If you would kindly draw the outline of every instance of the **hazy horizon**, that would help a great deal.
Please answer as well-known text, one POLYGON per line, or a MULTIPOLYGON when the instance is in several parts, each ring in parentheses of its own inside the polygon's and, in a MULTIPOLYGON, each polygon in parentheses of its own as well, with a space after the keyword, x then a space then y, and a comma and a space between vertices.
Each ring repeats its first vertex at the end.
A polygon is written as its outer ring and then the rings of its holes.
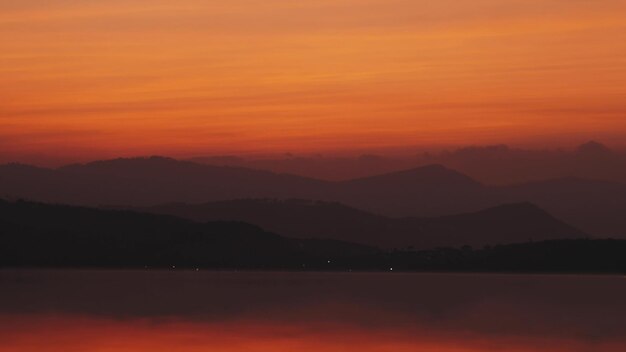
POLYGON ((0 164, 23 164, 47 168, 56 168, 74 164, 81 164, 104 160, 162 157, 185 161, 199 161, 203 159, 221 161, 228 165, 228 160, 235 161, 268 161, 301 159, 322 160, 343 160, 347 159, 360 160, 375 158, 394 160, 412 161, 425 156, 430 156, 434 157, 461 152, 467 150, 488 150, 494 148, 504 148, 509 151, 520 151, 538 153, 574 153, 582 146, 588 143, 597 143, 618 154, 626 153, 626 145, 604 143, 604 141, 588 138, 566 144, 555 146, 544 145, 540 146, 501 143, 485 144, 472 143, 463 145, 429 146, 407 146, 371 149, 342 150, 322 152, 304 152, 290 151, 235 153, 203 152, 178 154, 174 153, 153 153, 137 154, 131 153, 109 154, 100 154, 89 157, 81 157, 69 154, 65 155, 57 155, 44 152, 18 156, 11 156, 0 151, 0 164))

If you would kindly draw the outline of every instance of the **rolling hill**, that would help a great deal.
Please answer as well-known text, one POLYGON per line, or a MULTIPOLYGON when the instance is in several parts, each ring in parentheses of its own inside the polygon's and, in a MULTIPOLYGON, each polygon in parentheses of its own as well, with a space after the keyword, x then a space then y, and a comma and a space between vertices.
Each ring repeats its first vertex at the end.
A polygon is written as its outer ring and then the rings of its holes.
POLYGON ((137 209, 146 212, 173 215, 198 221, 243 221, 255 224, 269 231, 296 238, 332 239, 366 244, 386 248, 406 248, 427 249, 446 246, 457 247, 468 245, 480 248, 485 245, 525 242, 531 240, 543 240, 587 237, 588 235, 554 218, 530 203, 508 204, 472 213, 428 218, 390 218, 358 210, 336 203, 300 200, 255 200, 249 199, 206 203, 193 205, 181 204, 167 204, 159 206, 137 209))
POLYGON ((181 270, 217 269, 325 271, 464 271, 487 272, 570 272, 623 273, 626 268, 626 240, 601 240, 567 239, 492 246, 476 250, 469 248, 441 248, 421 251, 409 250, 380 251, 374 248, 340 241, 291 239, 267 232, 249 224, 237 222, 219 222, 199 223, 174 217, 117 210, 107 210, 19 201, 13 202, 0 200, 0 268, 59 268, 63 267, 86 268, 128 268, 181 270))
POLYGON ((172 267, 253 268, 257 269, 286 268, 300 269, 303 264, 326 263, 329 258, 358 256, 378 253, 376 248, 336 241, 291 239, 267 232, 255 226, 240 222, 219 222, 199 223, 170 216, 137 213, 130 211, 107 210, 19 201, 15 202, 0 200, 0 266, 67 267, 172 267))

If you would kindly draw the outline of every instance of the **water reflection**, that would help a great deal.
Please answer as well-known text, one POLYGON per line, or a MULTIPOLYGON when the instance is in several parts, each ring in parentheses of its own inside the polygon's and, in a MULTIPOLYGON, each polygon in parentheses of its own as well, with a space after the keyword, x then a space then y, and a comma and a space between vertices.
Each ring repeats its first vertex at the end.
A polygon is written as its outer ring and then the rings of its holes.
POLYGON ((626 347, 626 282, 622 277, 592 276, 426 275, 404 274, 339 274, 263 273, 66 271, 0 271, 0 351, 350 351, 625 351, 626 347))

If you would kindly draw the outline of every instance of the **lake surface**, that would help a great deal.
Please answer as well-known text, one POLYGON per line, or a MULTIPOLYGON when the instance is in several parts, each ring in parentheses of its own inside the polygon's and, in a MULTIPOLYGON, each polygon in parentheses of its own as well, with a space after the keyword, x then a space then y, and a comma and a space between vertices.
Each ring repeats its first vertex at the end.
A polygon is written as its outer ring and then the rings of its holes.
POLYGON ((470 352, 477 351, 626 352, 626 278, 619 276, 565 276, 357 273, 252 273, 157 271, 60 271, 0 270, 0 352, 60 352, 227 351, 247 352, 274 351, 375 351, 470 352))

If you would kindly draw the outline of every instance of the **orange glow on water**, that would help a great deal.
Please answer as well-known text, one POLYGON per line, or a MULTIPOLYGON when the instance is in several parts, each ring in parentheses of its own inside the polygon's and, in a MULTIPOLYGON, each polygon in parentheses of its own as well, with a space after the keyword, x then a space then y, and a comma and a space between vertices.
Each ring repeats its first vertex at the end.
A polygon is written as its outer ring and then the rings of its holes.
POLYGON ((187 352, 222 351, 229 352, 352 351, 375 352, 485 352, 496 351, 519 352, 620 352, 626 350, 624 280, 616 276, 557 276, 430 274, 379 274, 297 273, 146 271, 0 270, 0 352, 187 352))
POLYGON ((0 352, 72 352, 109 351, 122 352, 165 351, 202 352, 206 351, 249 352, 325 351, 330 352, 351 351, 378 352, 382 351, 465 352, 491 351, 532 352, 549 352, 595 351, 612 352, 623 351, 626 344, 617 342, 583 342, 573 339, 552 339, 545 337, 527 337, 479 335, 460 332, 456 333, 393 327, 383 330, 355 326, 303 324, 280 325, 246 321, 242 322, 209 323, 195 322, 99 319, 75 317, 2 317, 3 328, 0 332, 0 352))
POLYGON ((583 1, 492 0, 460 1, 359 0, 321 1, 256 0, 214 1, 182 0, 68 1, 6 0, 0 6, 0 149, 7 159, 33 154, 90 157, 154 154, 182 155, 248 152, 323 151, 410 145, 428 145, 506 142, 551 144, 591 138, 619 142, 626 131, 624 98, 626 91, 626 2, 621 0, 583 1))

